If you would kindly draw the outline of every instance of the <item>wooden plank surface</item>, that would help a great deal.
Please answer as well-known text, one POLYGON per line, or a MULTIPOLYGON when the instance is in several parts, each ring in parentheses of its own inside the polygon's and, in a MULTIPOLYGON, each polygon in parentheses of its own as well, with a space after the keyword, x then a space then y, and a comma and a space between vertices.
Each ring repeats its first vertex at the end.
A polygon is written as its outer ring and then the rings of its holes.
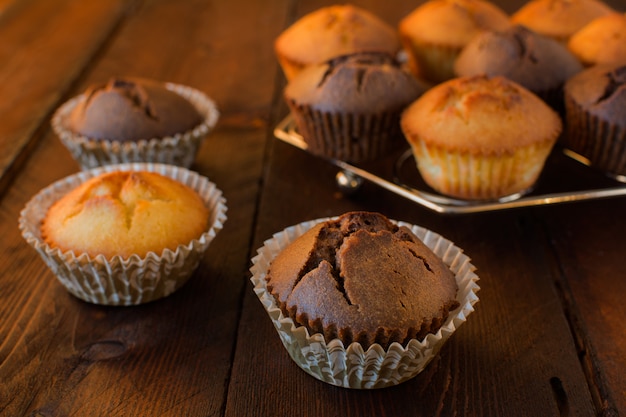
MULTIPOLYGON (((79 79, 80 67, 74 71, 75 87, 68 93, 55 88, 50 94, 71 96, 82 91, 88 84, 121 74, 178 82, 203 90, 215 100, 222 114, 217 128, 203 146, 193 168, 217 183, 224 193, 229 207, 227 224, 214 241, 194 276, 182 290, 164 300, 143 306, 127 308, 108 308, 86 304, 69 295, 20 237, 17 228, 18 213, 30 197, 49 183, 77 171, 78 167, 47 126, 38 126, 44 121, 32 120, 29 129, 43 129, 45 135, 1 204, 3 239, 0 245, 0 264, 5 272, 0 283, 0 369, 3 387, 0 391, 0 415, 173 415, 218 415, 222 413, 248 259, 248 252, 262 167, 276 66, 270 53, 272 39, 278 30, 267 21, 284 20, 285 4, 281 1, 260 3, 238 2, 188 2, 148 1, 134 7, 106 48, 79 79), (258 52, 250 54, 240 52, 246 48, 258 52)), ((52 39, 47 46, 51 55, 63 55, 67 40, 52 39)), ((56 99, 42 104, 42 114, 49 114, 56 99)), ((53 9, 48 11, 51 21, 60 20, 53 9)), ((98 13, 83 19, 103 19, 98 13)), ((41 8, 45 0, 32 5, 41 8)), ((81 8, 88 15, 91 8, 81 8)))
POLYGON ((464 249, 478 269, 481 291, 476 311, 443 348, 440 357, 414 379, 397 387, 368 393, 335 388, 314 380, 292 362, 270 323, 263 324, 260 319, 266 314, 253 294, 246 294, 233 371, 227 416, 236 416, 254 409, 253 415, 264 416, 277 409, 284 415, 319 416, 321 406, 330 415, 341 415, 348 409, 353 416, 381 415, 396 416, 469 415, 518 415, 553 416, 569 408, 570 415, 585 416, 593 414, 593 405, 559 297, 554 288, 552 273, 554 266, 543 230, 531 211, 517 211, 457 217, 435 215, 374 187, 363 189, 355 199, 346 199, 327 192, 333 188, 335 169, 279 142, 274 148, 272 169, 268 174, 259 213, 256 246, 275 232, 298 222, 358 209, 379 211, 393 218, 424 226, 448 238, 464 249), (253 395, 236 387, 252 387, 254 380, 261 383, 253 395), (563 387, 564 395, 557 400, 554 387, 563 387), (287 208, 277 196, 290 196, 287 208), (301 166, 310 167, 303 174, 301 166), (290 385, 281 381, 298 381, 290 385), (262 395, 269 390, 274 396, 262 395), (313 397, 317 401, 303 401, 313 397))
MULTIPOLYGON (((626 415, 626 350, 621 297, 625 292, 620 259, 625 250, 624 199, 459 216, 438 215, 368 183, 352 197, 340 194, 334 183, 335 167, 273 138, 272 129, 287 112, 280 93, 284 84, 271 44, 283 28, 305 13, 332 3, 328 1, 176 1, 168 0, 120 1, 30 0, 0 4, 0 78, 4 97, 14 97, 0 104, 0 168, 4 170, 0 210, 0 325, 0 415, 80 416, 84 415, 295 416, 555 416, 626 415), (134 75, 186 84, 206 92, 217 102, 222 117, 191 168, 215 181, 227 197, 228 220, 187 285, 166 299, 139 307, 114 308, 89 305, 69 295, 19 234, 16 218, 28 199, 45 186, 80 169, 49 128, 49 117, 60 102, 113 75, 134 75), (339 389, 315 380, 293 364, 248 281, 250 260, 264 239, 294 223, 360 209, 376 211, 435 230, 465 250, 479 270, 481 292, 475 311, 422 374, 398 387, 374 391, 339 389)), ((420 2, 360 0, 355 2, 394 24, 420 2)), ((502 4, 507 13, 516 10, 523 1, 502 4)), ((626 11, 623 0, 609 2, 626 11)))
POLYGON ((622 370, 626 365, 626 346, 624 318, 626 314, 626 306, 621 300, 626 291, 626 272, 619 266, 623 263, 626 250, 626 223, 622 218, 626 205, 626 198, 601 202, 578 204, 566 210, 549 210, 544 220, 546 229, 551 238, 551 245, 561 269, 555 272, 563 291, 571 323, 580 351, 580 355, 590 379, 594 381, 594 393, 605 415, 626 415, 626 377, 622 370))
MULTIPOLYGON (((473 317, 455 334, 438 359, 413 380, 394 388, 365 393, 332 387, 313 379, 292 362, 270 323, 261 326, 258 320, 266 314, 254 295, 246 294, 226 415, 270 415, 278 410, 280 415, 377 415, 400 416, 464 415, 529 415, 536 416, 571 415, 586 416, 595 414, 594 407, 603 415, 616 414, 624 393, 608 393, 603 378, 624 368, 622 363, 611 372, 595 361, 585 370, 579 361, 579 351, 595 341, 586 338, 581 345, 579 330, 570 328, 571 320, 581 320, 579 315, 568 316, 563 313, 563 305, 570 302, 562 292, 561 258, 554 254, 554 239, 568 239, 557 232, 554 237, 546 229, 545 214, 570 212, 568 206, 451 217, 436 215, 373 186, 366 186, 352 198, 343 197, 334 186, 334 167, 281 143, 275 143, 261 203, 255 244, 257 248, 273 233, 298 222, 360 209, 379 211, 393 218, 425 226, 447 237, 464 249, 478 267, 481 300, 473 317), (601 387, 593 386, 593 395, 584 380, 585 372, 595 374, 601 387), (253 381, 260 381, 260 386, 251 393, 237 388, 253 386, 253 381), (269 338, 270 345, 254 343, 269 338), (298 381, 288 385, 283 381, 298 381)), ((398 8, 358 2, 393 23, 404 13, 403 5, 398 8)), ((296 12, 295 18, 328 3, 308 3, 296 12)), ((626 351, 611 346, 610 358, 626 357, 626 351)), ((509 12, 515 11, 520 4, 507 3, 502 7, 509 12)), ((621 384, 614 374, 609 384, 621 384)), ((618 230, 612 239, 623 235, 618 230)), ((593 269, 596 258, 587 268, 593 269)))
POLYGON ((99 52, 116 28, 122 18, 127 6, 123 0, 97 0, 86 2, 71 0, 53 1, 25 1, 3 2, 0 7, 0 94, 4 99, 0 101, 0 177, 0 195, 13 177, 33 142, 41 135, 36 130, 44 125, 52 110, 93 57, 99 52))

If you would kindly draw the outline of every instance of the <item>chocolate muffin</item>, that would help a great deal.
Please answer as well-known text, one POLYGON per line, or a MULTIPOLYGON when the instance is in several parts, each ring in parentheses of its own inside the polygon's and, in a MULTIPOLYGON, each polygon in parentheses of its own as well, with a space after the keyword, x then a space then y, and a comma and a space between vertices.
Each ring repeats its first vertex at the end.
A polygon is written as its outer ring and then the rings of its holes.
POLYGON ((435 333, 445 321, 450 311, 458 307, 456 298, 457 286, 454 275, 444 263, 406 227, 399 227, 379 213, 349 212, 334 220, 329 220, 316 225, 289 245, 273 260, 266 277, 268 289, 285 315, 308 329, 310 334, 321 333, 327 342, 338 337, 346 347, 353 342, 359 342, 365 351, 374 342, 387 349, 394 341, 403 345, 412 339, 422 339, 429 333, 435 333))
POLYGON ((85 93, 85 99, 74 108, 69 117, 68 125, 73 131, 85 136, 102 140, 111 140, 123 142, 161 138, 190 130, 201 123, 203 119, 201 114, 190 102, 180 95, 168 89, 161 83, 149 80, 130 78, 113 78, 106 83, 91 86, 85 93))
POLYGON ((403 144, 399 123, 400 114, 404 108, 422 94, 425 88, 392 57, 384 53, 358 53, 334 58, 323 64, 309 67, 289 82, 284 91, 284 96, 300 133, 308 146, 308 150, 315 155, 352 162, 370 161, 382 156, 403 144))
POLYGON ((583 66, 563 44, 551 38, 536 33, 519 24, 502 31, 485 31, 475 36, 463 50, 456 61, 454 69, 457 76, 471 76, 484 74, 491 77, 496 76, 503 76, 521 85, 536 94, 561 113, 564 109, 562 87, 566 80, 582 70, 583 66))
POLYGON ((599 65, 589 68, 570 79, 565 86, 566 122, 566 134, 563 140, 566 147, 588 159, 591 165, 610 174, 624 176, 626 171, 626 60, 619 63, 599 65))
POLYGON ((52 120, 53 130, 83 169, 128 162, 153 162, 188 167, 192 164, 202 142, 215 125, 219 116, 215 103, 202 92, 187 86, 131 77, 119 77, 102 84, 92 85, 83 93, 67 101, 55 113, 52 120))

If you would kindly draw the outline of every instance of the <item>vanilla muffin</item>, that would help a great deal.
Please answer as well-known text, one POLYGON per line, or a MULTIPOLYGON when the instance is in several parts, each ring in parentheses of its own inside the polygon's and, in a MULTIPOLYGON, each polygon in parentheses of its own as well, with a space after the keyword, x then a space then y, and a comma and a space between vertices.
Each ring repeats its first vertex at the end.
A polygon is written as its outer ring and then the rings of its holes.
POLYGON ((355 53, 334 58, 323 64, 308 67, 288 83, 284 91, 284 97, 290 109, 299 132, 308 146, 308 151, 319 156, 355 163, 374 160, 405 144, 399 124, 400 115, 404 108, 422 94, 425 88, 390 55, 382 53, 355 53))
POLYGON ((511 15, 511 21, 517 24, 521 24, 540 34, 551 37, 562 43, 566 44, 571 36, 592 20, 596 18, 613 12, 613 9, 603 2, 599 0, 531 0, 511 15))
POLYGON ((454 275, 444 263, 406 227, 399 227, 379 213, 349 212, 336 219, 318 224, 293 242, 274 259, 266 276, 267 286, 285 315, 291 317, 297 325, 306 326, 310 334, 321 333, 327 342, 338 337, 346 347, 354 342, 360 343, 364 350, 376 342, 385 349, 395 342, 405 345, 412 339, 422 340, 428 333, 436 333, 451 311, 460 306, 456 299, 457 287, 454 275))
POLYGON ((133 77, 115 77, 104 83, 91 85, 85 92, 63 104, 55 113, 52 120, 53 128, 63 143, 83 168, 91 168, 99 166, 127 162, 160 162, 187 167, 192 164, 201 143, 215 124, 219 115, 214 103, 200 91, 180 85, 133 77))
POLYGON ((39 254, 62 285, 73 295, 87 302, 105 305, 138 305, 168 296, 184 285, 196 269, 209 246, 226 221, 226 203, 221 191, 207 178, 184 168, 166 164, 135 163, 104 166, 80 172, 57 181, 42 190, 30 199, 20 214, 19 225, 23 237, 39 254))
POLYGON ((559 115, 537 96, 518 84, 503 77, 474 76, 457 78, 433 87, 406 109, 402 116, 401 125, 406 138, 412 148, 419 171, 425 182, 438 192, 453 197, 471 200, 492 200, 523 193, 533 186, 543 168, 545 161, 562 130, 562 123, 559 115))
POLYGON ((111 172, 91 179, 67 194, 51 207, 42 223, 42 236, 49 245, 64 252, 70 250, 76 253, 86 253, 93 258, 101 254, 108 259, 118 256, 125 258, 135 255, 143 257, 149 252, 161 253, 165 249, 175 250, 178 245, 185 244, 199 237, 206 229, 209 213, 199 195, 192 189, 179 182, 157 173, 147 172, 111 172))
POLYGON ((305 67, 309 65, 322 63, 336 56, 366 51, 384 52, 394 55, 400 50, 400 43, 395 29, 375 15, 364 9, 348 4, 328 6, 314 11, 302 17, 280 34, 274 45, 276 55, 287 79, 290 80, 305 67))
POLYGON ((588 159, 591 165, 610 174, 625 177, 626 173, 626 60, 619 63, 605 64, 599 64, 584 71, 571 78, 565 86, 566 122, 566 133, 563 140, 565 146, 588 159))
POLYGON ((523 86, 543 99, 561 114, 564 110, 562 88, 566 80, 582 70, 583 66, 563 44, 553 39, 536 33, 520 25, 514 25, 503 31, 484 31, 473 38, 462 51, 455 63, 455 76, 471 76, 483 74, 489 76, 503 76, 523 86))
POLYGON ((456 59, 461 50, 475 35, 484 30, 503 30, 509 26, 509 17, 505 12, 490 2, 481 0, 429 0, 418 7, 400 21, 398 29, 403 46, 407 53, 409 67, 415 76, 437 84, 454 76, 453 66, 456 59))
POLYGON ((578 31, 569 39, 568 46, 569 50, 586 66, 592 66, 598 64, 603 64, 622 61, 626 61, 626 14, 620 13, 612 13, 594 19, 578 31))

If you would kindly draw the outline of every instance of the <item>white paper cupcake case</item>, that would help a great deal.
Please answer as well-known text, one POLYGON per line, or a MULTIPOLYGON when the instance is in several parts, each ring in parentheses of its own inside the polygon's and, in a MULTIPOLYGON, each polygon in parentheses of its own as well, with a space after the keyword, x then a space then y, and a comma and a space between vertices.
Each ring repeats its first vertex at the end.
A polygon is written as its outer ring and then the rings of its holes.
POLYGON ((171 83, 165 83, 166 88, 177 93, 191 102, 204 118, 203 122, 192 130, 170 137, 124 142, 93 139, 73 132, 66 125, 70 112, 85 98, 84 94, 74 97, 59 107, 53 116, 51 123, 54 131, 71 154, 84 170, 106 165, 139 162, 149 162, 175 165, 187 168, 191 166, 202 142, 214 127, 219 117, 219 112, 214 102, 201 91, 182 85, 171 83))
POLYGON ((400 222, 395 223, 408 227, 447 264, 455 275, 458 286, 457 299, 461 305, 452 311, 446 321, 436 334, 429 334, 421 341, 413 339, 404 347, 397 343, 393 343, 386 352, 380 345, 374 344, 365 352, 359 343, 352 343, 346 349, 339 339, 331 340, 327 345, 322 334, 310 335, 305 327, 295 325, 292 319, 284 316, 272 296, 267 290, 265 276, 274 257, 293 241, 316 224, 330 219, 324 218, 302 223, 288 228, 276 234, 263 245, 252 260, 251 273, 254 290, 270 317, 284 345, 292 359, 305 371, 316 378, 327 383, 345 388, 369 389, 393 386, 408 380, 419 374, 435 356, 446 341, 474 310, 473 306, 478 300, 478 276, 474 273, 475 268, 462 250, 441 236, 422 227, 400 222))
POLYGON ((20 214, 19 226, 25 240, 36 250, 58 279, 70 293, 87 302, 105 305, 137 305, 168 296, 182 286, 189 278, 197 267, 203 254, 217 234, 221 230, 226 219, 226 202, 221 191, 205 177, 184 168, 164 164, 142 163, 110 165, 78 173, 56 182, 42 190, 30 200, 20 214), (179 181, 194 189, 202 198, 210 213, 207 229, 201 236, 185 245, 181 245, 174 251, 167 249, 160 255, 153 252, 148 253, 144 258, 134 255, 125 260, 118 256, 108 260, 101 255, 92 258, 85 254, 76 254, 70 251, 64 253, 57 249, 51 247, 42 240, 40 227, 43 219, 51 205, 68 192, 92 177, 108 172, 133 170, 156 172, 179 181))

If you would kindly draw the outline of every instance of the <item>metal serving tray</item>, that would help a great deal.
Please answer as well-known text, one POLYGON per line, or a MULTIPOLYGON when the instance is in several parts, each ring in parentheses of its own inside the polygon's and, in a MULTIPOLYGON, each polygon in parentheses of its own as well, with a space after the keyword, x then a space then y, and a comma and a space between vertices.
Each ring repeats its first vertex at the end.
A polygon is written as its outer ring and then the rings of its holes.
MULTIPOLYGON (((368 169, 355 166, 340 160, 326 159, 342 170, 342 175, 352 178, 367 180, 379 186, 438 213, 453 214, 472 213, 591 200, 622 196, 626 196, 626 184, 619 181, 625 177, 612 178, 588 166, 585 159, 567 150, 555 149, 545 166, 541 177, 534 188, 526 193, 508 197, 495 201, 471 201, 455 199, 441 195, 431 189, 422 181, 410 149, 404 151, 392 161, 394 171, 389 175, 375 174, 368 169), (558 183, 558 189, 550 189, 542 186, 542 178, 552 176, 550 183, 558 183)), ((289 144, 306 151, 308 147, 297 130, 292 117, 288 115, 274 128, 274 133, 277 138, 289 144)))

